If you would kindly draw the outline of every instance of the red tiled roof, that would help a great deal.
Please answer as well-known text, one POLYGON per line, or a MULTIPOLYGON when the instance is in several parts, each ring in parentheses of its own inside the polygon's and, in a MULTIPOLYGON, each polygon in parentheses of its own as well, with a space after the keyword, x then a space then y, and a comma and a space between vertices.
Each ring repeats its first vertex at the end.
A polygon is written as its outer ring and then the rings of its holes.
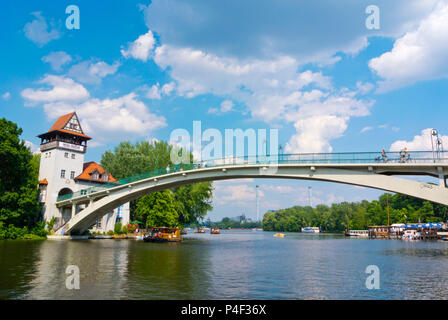
POLYGON ((87 139, 91 139, 92 138, 82 133, 77 132, 64 129, 67 123, 76 113, 77 112, 72 112, 70 113, 59 117, 47 133, 56 132, 61 132, 76 135, 87 139))
POLYGON ((75 113, 76 112, 72 112, 72 113, 67 114, 60 117, 57 120, 53 125, 48 132, 50 132, 63 129, 67 123, 72 117, 75 113))
POLYGON ((95 162, 86 162, 88 163, 84 163, 83 171, 80 175, 75 178, 75 180, 81 180, 97 182, 102 183, 112 182, 116 182, 116 178, 115 180, 112 175, 105 170, 100 165, 95 162), (95 171, 98 171, 100 175, 98 180, 94 180, 91 176, 95 171), (108 181, 102 181, 101 177, 105 174, 107 174, 109 178, 108 181))

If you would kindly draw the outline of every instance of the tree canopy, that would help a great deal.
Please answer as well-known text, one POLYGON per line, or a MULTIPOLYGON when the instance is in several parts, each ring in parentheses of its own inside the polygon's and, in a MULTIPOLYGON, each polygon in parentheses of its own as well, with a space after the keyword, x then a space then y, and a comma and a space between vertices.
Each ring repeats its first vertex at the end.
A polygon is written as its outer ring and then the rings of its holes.
MULTIPOLYGON (((152 226, 173 226, 168 224, 176 220, 175 225, 182 226, 203 219, 208 211, 212 209, 211 201, 213 193, 213 188, 211 182, 204 182, 184 186, 169 190, 158 192, 144 196, 138 200, 131 202, 131 215, 132 219, 136 218, 143 221, 147 226, 151 226, 147 223, 156 223, 152 226), (162 215, 166 215, 166 218, 162 219, 162 215)), ((130 142, 122 142, 112 151, 107 151, 102 155, 101 165, 117 179, 121 179, 130 176, 173 165, 170 159, 170 154, 173 146, 163 141, 156 141, 152 142, 142 141, 134 144, 130 142)), ((191 154, 189 158, 193 161, 191 154)))
POLYGON ((389 214, 390 224, 397 223, 428 222, 439 222, 448 220, 448 207, 419 199, 399 194, 386 194, 380 195, 379 199, 370 202, 365 200, 358 202, 333 204, 330 206, 322 205, 318 205, 314 208, 310 207, 295 206, 291 208, 265 213, 263 220, 263 229, 269 231, 300 231, 302 227, 312 226, 319 227, 324 231, 333 232, 339 232, 350 229, 354 230, 359 229, 365 229, 370 225, 388 225, 387 208, 387 197, 389 201, 389 214))
POLYGON ((39 155, 34 156, 26 145, 24 141, 20 140, 22 129, 12 122, 2 118, 0 121, 0 162, 2 165, 0 167, 0 238, 16 238, 30 232, 34 229, 37 233, 42 234, 43 226, 39 222, 41 219, 41 206, 38 200, 38 187, 39 155))

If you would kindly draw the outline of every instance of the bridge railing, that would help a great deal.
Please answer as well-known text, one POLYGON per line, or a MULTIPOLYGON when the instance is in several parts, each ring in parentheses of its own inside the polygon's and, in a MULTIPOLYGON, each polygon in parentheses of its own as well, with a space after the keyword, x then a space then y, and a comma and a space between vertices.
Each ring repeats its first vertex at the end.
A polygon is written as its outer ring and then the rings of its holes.
POLYGON ((193 163, 175 165, 157 169, 140 174, 121 179, 116 182, 103 184, 102 185, 81 190, 74 193, 59 196, 57 200, 59 202, 82 196, 89 195, 101 191, 153 177, 164 175, 170 173, 210 167, 259 164, 265 164, 269 165, 276 164, 355 164, 370 164, 391 163, 395 164, 406 163, 448 163, 448 152, 414 151, 405 152, 387 152, 385 157, 379 152, 361 152, 351 153, 347 152, 341 153, 313 153, 291 154, 260 155, 256 156, 230 157, 200 161, 193 163))

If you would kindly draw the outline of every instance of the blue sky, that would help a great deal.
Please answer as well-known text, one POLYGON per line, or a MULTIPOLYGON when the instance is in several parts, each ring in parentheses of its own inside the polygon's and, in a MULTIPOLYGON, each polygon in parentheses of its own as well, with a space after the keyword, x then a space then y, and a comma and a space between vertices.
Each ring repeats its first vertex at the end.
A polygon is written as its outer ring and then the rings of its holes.
MULTIPOLYGON (((24 1, 3 4, 0 14, 0 42, 5 44, 0 52, 0 116, 19 123, 24 131, 23 137, 34 149, 40 142, 35 136, 48 130, 58 116, 75 110, 81 119, 84 131, 92 137, 87 156, 88 160, 99 161, 102 153, 124 140, 168 140, 172 131, 178 127, 191 131, 193 120, 201 120, 203 129, 274 128, 279 129, 279 143, 290 153, 397 150, 405 146, 410 150, 431 149, 427 128, 437 128, 448 147, 445 125, 447 113, 448 1, 429 0, 421 1, 374 1, 380 10, 380 29, 367 30, 365 9, 372 1, 348 0, 290 1, 258 0, 243 1, 157 0, 152 2, 138 1, 57 1, 24 1), (80 30, 67 30, 65 9, 72 3, 80 8, 80 30)), ((375 199, 382 192, 364 188, 304 181, 241 180, 215 183, 215 208, 210 216, 213 220, 242 213, 255 218, 255 185, 260 184, 261 211, 308 203, 307 186, 313 186, 313 204, 375 199)))

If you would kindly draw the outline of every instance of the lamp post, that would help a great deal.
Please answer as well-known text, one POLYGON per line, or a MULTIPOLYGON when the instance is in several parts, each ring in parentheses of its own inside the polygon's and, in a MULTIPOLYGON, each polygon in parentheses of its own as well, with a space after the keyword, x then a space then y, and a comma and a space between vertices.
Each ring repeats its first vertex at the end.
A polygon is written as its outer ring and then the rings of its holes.
POLYGON ((259 185, 256 185, 256 219, 258 223, 259 219, 259 195, 258 191, 259 189, 259 185))

